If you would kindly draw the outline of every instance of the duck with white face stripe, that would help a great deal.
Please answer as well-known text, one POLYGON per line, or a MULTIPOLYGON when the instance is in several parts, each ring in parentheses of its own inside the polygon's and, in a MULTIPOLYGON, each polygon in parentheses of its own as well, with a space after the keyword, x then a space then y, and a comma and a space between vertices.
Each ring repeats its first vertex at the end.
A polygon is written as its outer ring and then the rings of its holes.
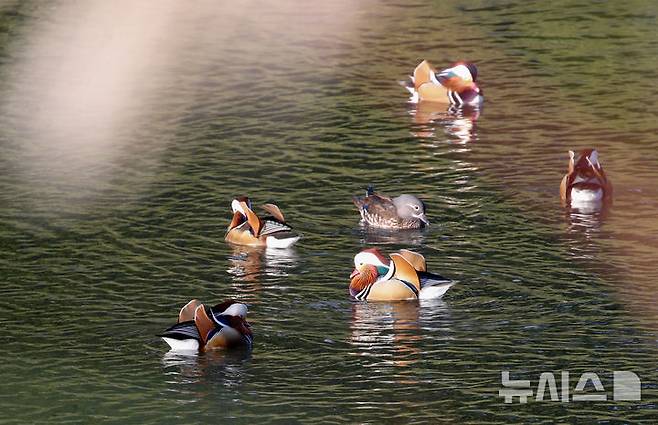
POLYGON ((484 102, 483 92, 476 82, 478 73, 477 68, 473 63, 465 62, 459 62, 451 67, 439 72, 425 59, 415 68, 413 73, 410 77, 410 81, 401 83, 411 94, 410 103, 431 102, 449 105, 479 107, 484 102))
POLYGON ((567 174, 563 177, 560 188, 560 194, 563 205, 568 206, 577 207, 580 205, 590 205, 593 203, 602 203, 611 201, 612 197, 612 185, 599 161, 599 155, 597 150, 593 149, 584 149, 577 156, 574 151, 569 151, 569 162, 567 174))
POLYGON ((390 301, 428 299, 436 299, 444 295, 455 282, 433 273, 427 272, 425 259, 422 255, 412 251, 404 250, 392 254, 387 259, 376 247, 360 251, 354 258, 354 269, 350 276, 349 292, 351 296, 360 301, 390 301))
POLYGON ((239 245, 258 246, 262 246, 272 248, 288 248, 298 241, 302 236, 292 233, 292 227, 287 224, 281 211, 275 204, 265 204, 261 208, 270 214, 263 218, 258 217, 252 209, 251 202, 246 196, 241 196, 234 199, 231 203, 233 215, 225 236, 225 240, 231 243, 239 245))
POLYGON ((230 349, 238 347, 251 348, 253 339, 251 328, 246 319, 247 313, 247 306, 234 300, 228 300, 211 307, 207 307, 194 298, 180 309, 177 323, 169 328, 159 335, 174 351, 185 351, 202 352, 219 349, 230 349))

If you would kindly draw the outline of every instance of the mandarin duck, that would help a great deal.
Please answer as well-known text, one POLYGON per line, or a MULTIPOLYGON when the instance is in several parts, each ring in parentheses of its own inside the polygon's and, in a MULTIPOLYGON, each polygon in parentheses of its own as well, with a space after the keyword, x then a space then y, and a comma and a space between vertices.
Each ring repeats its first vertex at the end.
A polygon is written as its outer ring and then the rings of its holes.
POLYGON ((351 296, 360 301, 393 301, 400 300, 433 299, 439 298, 455 283, 441 276, 427 272, 425 258, 420 254, 407 250, 401 250, 387 258, 376 248, 370 248, 362 251, 354 257, 355 268, 351 275, 349 288, 351 296))
POLYGON ((429 222, 425 214, 425 204, 415 196, 407 194, 402 194, 399 196, 392 198, 379 194, 375 193, 373 186, 368 186, 365 197, 353 196, 353 202, 359 210, 363 222, 372 227, 390 229, 417 229, 425 226, 429 226, 429 222))
POLYGON ((598 159, 598 152, 594 149, 586 149, 581 151, 577 157, 573 150, 568 152, 570 156, 568 170, 567 174, 563 177, 560 188, 560 194, 563 205, 570 205, 582 203, 589 203, 606 202, 611 200, 612 192, 612 184, 608 179, 598 159))
POLYGON ((236 347, 251 347, 253 338, 249 323, 246 321, 247 309, 246 305, 233 300, 225 301, 212 307, 206 307, 194 298, 180 310, 177 323, 169 328, 159 335, 174 350, 195 350, 201 352, 217 349, 228 349, 236 347))
POLYGON ((477 84, 477 69, 474 64, 466 62, 459 62, 451 67, 439 72, 427 61, 423 60, 414 70, 409 82, 403 82, 404 87, 411 93, 410 102, 415 103, 425 101, 460 106, 465 105, 479 107, 483 101, 483 93, 477 84))
POLYGON ((263 218, 258 217, 253 211, 250 200, 245 196, 241 196, 232 201, 233 218, 229 225, 225 236, 225 240, 238 245, 263 246, 274 248, 287 248, 291 246, 302 237, 299 235, 295 235, 291 233, 292 228, 287 224, 281 211, 275 204, 266 204, 261 207, 270 215, 263 218))

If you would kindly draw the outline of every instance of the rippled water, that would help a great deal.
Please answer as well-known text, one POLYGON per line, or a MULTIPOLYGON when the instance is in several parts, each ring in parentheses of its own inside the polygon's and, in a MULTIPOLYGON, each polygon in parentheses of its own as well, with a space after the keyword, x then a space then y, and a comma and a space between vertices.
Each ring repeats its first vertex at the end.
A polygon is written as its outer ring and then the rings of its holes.
POLYGON ((0 423, 370 423, 655 422, 657 416, 658 260, 658 144, 655 109, 658 48, 655 2, 404 2, 230 3, 201 1, 193 6, 169 0, 160 2, 6 2, 0 9, 0 258, 2 326, 0 423), (361 304, 349 300, 347 286, 354 253, 373 244, 389 251, 409 247, 426 255, 431 270, 459 281, 441 301, 419 303, 361 304), (155 335, 172 323, 180 306, 193 297, 212 303, 231 296, 248 303, 255 336, 254 351, 189 357, 172 354, 155 335), (480 113, 410 106, 399 84, 422 57, 441 67, 464 57, 477 62, 486 100, 480 113), (294 249, 274 252, 230 247, 223 240, 231 200, 236 194, 248 194, 258 203, 275 201, 304 238, 294 249), (385 193, 413 192, 427 202, 431 228, 397 235, 365 232, 349 199, 371 183, 385 193), (614 187, 614 205, 600 212, 565 211, 559 204, 558 184, 567 167, 567 150, 595 146, 614 187), (529 400, 528 405, 506 404, 500 395, 502 370, 509 370, 513 379, 530 379, 534 391, 541 372, 569 371, 572 390, 582 372, 598 373, 609 401, 565 403, 529 400), (634 371, 642 380, 642 401, 612 402, 612 371, 634 371))

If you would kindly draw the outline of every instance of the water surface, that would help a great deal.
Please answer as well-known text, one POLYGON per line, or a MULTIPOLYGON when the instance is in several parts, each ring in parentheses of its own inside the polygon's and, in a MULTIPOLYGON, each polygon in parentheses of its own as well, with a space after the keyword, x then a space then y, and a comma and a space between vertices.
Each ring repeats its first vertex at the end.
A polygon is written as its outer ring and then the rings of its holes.
POLYGON ((655 422, 657 393, 658 271, 656 92, 658 61, 655 2, 556 2, 547 3, 332 1, 300 5, 295 2, 223 4, 203 0, 193 7, 176 2, 6 2, 0 9, 0 266, 4 336, 0 423, 402 423, 655 422), (409 247, 427 256, 429 269, 459 281, 442 300, 421 303, 359 304, 348 299, 347 284, 354 254, 367 245, 390 251, 409 247), (172 354, 155 335, 173 322, 180 307, 192 297, 213 304, 230 296, 248 304, 255 334, 254 351, 188 356, 172 354), (477 62, 486 100, 481 112, 409 105, 399 83, 423 57, 441 67, 463 58, 477 62), (304 238, 294 249, 272 252, 228 246, 223 240, 232 196, 247 194, 257 203, 276 202, 304 238), (414 193, 427 202, 431 228, 395 236, 363 230, 349 198, 370 184, 387 194, 414 193), (535 386, 541 372, 570 371, 572 390, 582 372, 595 372, 603 380, 608 402, 505 404, 498 394, 503 369, 535 386), (567 150, 595 147, 615 188, 612 208, 592 213, 562 209, 557 188, 567 165, 567 150), (612 371, 634 371, 643 381, 641 402, 612 402, 612 371))

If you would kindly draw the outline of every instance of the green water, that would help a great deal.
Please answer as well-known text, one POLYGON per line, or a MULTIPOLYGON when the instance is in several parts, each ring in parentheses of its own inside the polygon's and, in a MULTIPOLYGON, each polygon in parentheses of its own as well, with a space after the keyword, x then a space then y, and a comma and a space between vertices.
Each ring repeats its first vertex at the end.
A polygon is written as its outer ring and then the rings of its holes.
POLYGON ((658 418, 658 271, 656 79, 658 63, 655 2, 357 2, 174 2, 5 2, 0 8, 0 314, 3 328, 0 423, 555 423, 655 423, 658 418), (387 251, 408 247, 426 255, 430 270, 459 281, 440 301, 418 303, 360 304, 349 300, 347 287, 354 254, 367 245, 387 251), (183 356, 170 353, 156 334, 172 324, 180 307, 192 297, 212 304, 230 296, 248 304, 255 340, 253 352, 183 356), (477 62, 486 104, 479 115, 412 106, 399 84, 424 57, 440 68, 462 58, 477 62), (233 196, 246 193, 257 203, 276 202, 303 238, 294 249, 275 252, 232 247, 223 242, 233 196), (614 187, 614 204, 606 211, 586 213, 561 209, 557 187, 567 167, 568 150, 595 146, 614 187), (414 193, 427 202, 431 228, 397 235, 363 230, 350 199, 370 184, 387 194, 414 193), (501 373, 508 369, 513 379, 528 379, 536 393, 540 373, 569 371, 572 391, 583 372, 597 372, 605 388, 607 401, 503 403, 501 373), (642 401, 612 401, 612 371, 634 371, 642 381, 642 401))

